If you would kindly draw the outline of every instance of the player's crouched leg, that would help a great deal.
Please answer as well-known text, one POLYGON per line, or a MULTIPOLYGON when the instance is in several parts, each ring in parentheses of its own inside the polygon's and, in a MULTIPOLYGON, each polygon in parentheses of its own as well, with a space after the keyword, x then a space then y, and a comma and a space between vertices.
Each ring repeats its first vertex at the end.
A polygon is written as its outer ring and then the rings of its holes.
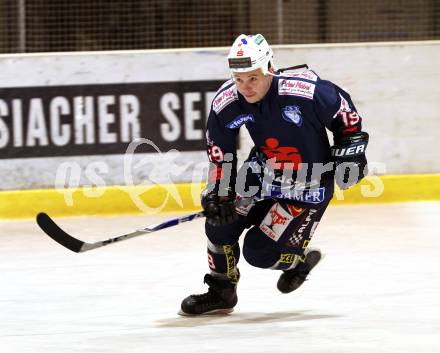
POLYGON ((312 248, 308 246, 312 237, 327 206, 327 203, 309 208, 306 208, 302 211, 301 216, 292 222, 292 227, 287 239, 283 239, 284 245, 283 253, 280 254, 280 259, 276 265, 272 268, 284 270, 277 283, 277 288, 283 293, 289 293, 299 288, 306 280, 309 274, 315 266, 319 263, 323 256, 321 251, 316 248, 312 248), (288 256, 291 251, 293 256, 288 256))
POLYGON ((253 226, 246 234, 243 244, 243 256, 250 265, 261 268, 269 268, 276 263, 279 258, 279 252, 274 243, 274 241, 266 237, 264 233, 260 230, 258 226, 253 226))
POLYGON ((281 292, 288 293, 300 287, 306 279, 309 273, 322 258, 320 250, 308 248, 309 242, 327 205, 326 204, 309 207, 298 206, 284 203, 275 203, 269 210, 261 223, 250 229, 246 235, 243 246, 243 255, 250 264, 257 267, 274 269, 283 271, 277 286, 281 292))
POLYGON ((303 256, 295 255, 295 263, 293 268, 288 270, 284 270, 279 279, 277 283, 277 287, 280 292, 285 293, 289 293, 297 289, 306 281, 307 277, 311 271, 319 262, 322 258, 322 254, 320 249, 314 248, 307 248, 304 253, 303 256))
POLYGON ((240 276, 237 266, 240 255, 240 249, 238 243, 238 239, 244 228, 244 223, 238 221, 232 224, 221 226, 213 226, 206 224, 207 243, 208 262, 211 272, 204 277, 204 281, 209 287, 208 292, 203 294, 190 295, 182 301, 180 314, 185 316, 192 315, 205 315, 224 314, 232 312, 238 300, 236 287, 240 276))
POLYGON ((294 227, 301 222, 303 213, 306 209, 293 206, 284 202, 274 202, 270 206, 264 210, 264 215, 261 216, 256 224, 246 234, 243 245, 243 255, 248 263, 256 267, 275 269, 286 269, 294 262, 295 254, 302 255, 303 249, 297 246, 287 248, 286 243, 289 241, 290 235, 294 227), (283 251, 286 247, 288 251, 283 251))

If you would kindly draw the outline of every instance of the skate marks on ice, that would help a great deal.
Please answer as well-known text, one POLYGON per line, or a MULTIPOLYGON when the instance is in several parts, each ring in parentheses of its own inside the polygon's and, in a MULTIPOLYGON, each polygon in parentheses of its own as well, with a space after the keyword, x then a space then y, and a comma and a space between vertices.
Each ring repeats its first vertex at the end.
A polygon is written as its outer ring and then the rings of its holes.
POLYGON ((317 314, 309 313, 306 311, 296 311, 270 312, 266 313, 258 312, 235 312, 224 315, 204 315, 198 316, 176 317, 157 320, 154 322, 157 327, 173 327, 177 328, 182 327, 190 327, 214 325, 233 324, 241 325, 242 324, 260 324, 299 321, 304 321, 326 319, 332 319, 341 317, 341 315, 325 314, 317 314))

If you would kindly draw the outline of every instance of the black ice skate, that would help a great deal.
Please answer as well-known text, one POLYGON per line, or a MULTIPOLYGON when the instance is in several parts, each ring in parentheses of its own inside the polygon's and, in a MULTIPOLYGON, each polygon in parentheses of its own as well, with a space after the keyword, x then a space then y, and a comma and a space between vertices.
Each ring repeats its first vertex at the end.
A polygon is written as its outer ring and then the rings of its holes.
POLYGON ((204 281, 209 287, 208 292, 200 295, 190 295, 182 301, 180 315, 186 316, 201 315, 216 315, 227 314, 233 311, 233 307, 236 305, 238 300, 236 292, 236 284, 231 283, 229 280, 224 280, 218 279, 209 274, 205 274, 204 281))
POLYGON ((318 249, 306 249, 304 254, 305 258, 304 262, 301 261, 292 269, 284 271, 284 272, 280 277, 277 284, 277 288, 283 293, 289 293, 299 288, 303 284, 307 277, 309 273, 318 263, 322 257, 321 251, 318 249))

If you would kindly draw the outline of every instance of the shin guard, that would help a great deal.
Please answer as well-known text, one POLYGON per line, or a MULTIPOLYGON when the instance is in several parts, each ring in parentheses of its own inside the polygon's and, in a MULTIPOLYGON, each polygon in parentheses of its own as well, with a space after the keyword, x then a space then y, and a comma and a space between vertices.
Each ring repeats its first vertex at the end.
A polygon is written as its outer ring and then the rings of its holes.
POLYGON ((228 279, 232 283, 237 283, 239 275, 238 273, 237 264, 239 260, 240 254, 240 249, 238 243, 231 245, 220 245, 214 244, 208 240, 208 264, 212 272, 212 276, 222 279, 228 279))

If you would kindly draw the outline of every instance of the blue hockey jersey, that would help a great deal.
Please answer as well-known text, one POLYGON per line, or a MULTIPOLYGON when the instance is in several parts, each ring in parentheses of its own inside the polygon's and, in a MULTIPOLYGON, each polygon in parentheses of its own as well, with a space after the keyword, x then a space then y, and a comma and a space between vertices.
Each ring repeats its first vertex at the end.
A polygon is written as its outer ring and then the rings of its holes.
MULTIPOLYGON (((295 181, 299 173, 307 168, 306 175, 310 178, 312 164, 325 164, 331 161, 330 144, 327 134, 327 129, 331 131, 336 139, 361 130, 361 119, 348 93, 330 81, 323 80, 313 71, 305 66, 301 69, 286 69, 277 72, 265 97, 259 103, 248 103, 238 91, 233 80, 226 81, 217 92, 213 100, 207 123, 207 149, 211 166, 208 179, 212 183, 218 183, 226 176, 222 167, 225 162, 232 163, 232 182, 228 185, 234 188, 236 175, 236 162, 237 138, 240 127, 245 125, 256 148, 252 152, 248 160, 261 162, 275 172, 288 171, 291 181, 290 189, 295 189, 295 181), (225 159, 226 155, 233 157, 225 159)), ((271 187, 274 192, 271 196, 280 197, 276 183, 272 183, 271 187)), ((296 198, 294 193, 283 198, 296 198)), ((260 176, 260 185, 265 177, 260 176)), ((321 184, 325 184, 325 179, 321 184)))

